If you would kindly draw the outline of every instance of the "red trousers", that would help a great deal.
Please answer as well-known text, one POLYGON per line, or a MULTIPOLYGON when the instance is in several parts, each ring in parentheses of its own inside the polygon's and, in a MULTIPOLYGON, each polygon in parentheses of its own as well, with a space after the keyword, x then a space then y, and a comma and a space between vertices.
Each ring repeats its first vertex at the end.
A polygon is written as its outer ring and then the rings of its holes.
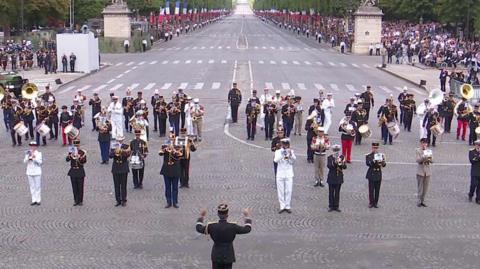
MULTIPOLYGON (((64 131, 64 130, 66 126, 64 127, 63 125, 61 129, 62 139, 63 145, 66 145, 67 137, 67 136, 64 131)), ((70 145, 72 144, 72 140, 68 137, 68 144, 70 145)))
POLYGON ((350 162, 351 160, 351 156, 353 140, 341 140, 342 146, 342 154, 345 156, 346 160, 346 161, 350 162))
POLYGON ((467 128, 468 126, 468 120, 460 119, 458 119, 457 122, 457 140, 460 136, 460 132, 462 131, 461 136, 463 141, 464 140, 465 140, 467 128))

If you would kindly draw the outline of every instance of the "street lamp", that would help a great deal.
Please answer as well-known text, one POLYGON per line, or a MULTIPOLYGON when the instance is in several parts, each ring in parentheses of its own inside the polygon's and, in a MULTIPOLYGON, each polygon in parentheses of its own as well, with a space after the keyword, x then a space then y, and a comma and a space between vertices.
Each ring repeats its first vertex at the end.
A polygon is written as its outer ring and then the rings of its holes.
POLYGON ((74 0, 70 0, 69 18, 70 30, 73 31, 74 19, 74 0))

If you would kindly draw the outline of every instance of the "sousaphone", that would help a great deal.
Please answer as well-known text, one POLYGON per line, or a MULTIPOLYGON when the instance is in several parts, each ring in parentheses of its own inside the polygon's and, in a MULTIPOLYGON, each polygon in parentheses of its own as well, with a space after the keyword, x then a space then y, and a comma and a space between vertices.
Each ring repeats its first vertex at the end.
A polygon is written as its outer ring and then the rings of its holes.
POLYGON ((39 93, 38 88, 35 84, 31 83, 27 83, 22 86, 22 90, 21 93, 23 98, 31 100, 35 100, 38 96, 39 93))

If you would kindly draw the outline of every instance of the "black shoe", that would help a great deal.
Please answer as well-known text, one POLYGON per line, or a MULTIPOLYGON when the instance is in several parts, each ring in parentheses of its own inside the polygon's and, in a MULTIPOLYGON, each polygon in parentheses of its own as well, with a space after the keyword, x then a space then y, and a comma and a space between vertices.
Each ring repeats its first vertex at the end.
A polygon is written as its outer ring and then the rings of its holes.
POLYGON ((468 201, 471 202, 472 202, 472 198, 474 197, 469 195, 468 197, 468 201))
POLYGON ((128 204, 126 203, 128 202, 124 201, 121 203, 122 207, 124 207, 128 204))
POLYGON ((39 206, 42 204, 39 202, 37 202, 36 205, 39 206))
POLYGON ((282 209, 278 211, 279 214, 283 213, 285 210, 286 209, 282 209))
POLYGON ((336 208, 335 211, 340 212, 342 211, 338 208, 336 208))
POLYGON ((374 204, 376 205, 373 205, 374 208, 379 208, 378 205, 374 204))
POLYGON ((389 145, 393 145, 393 142, 389 142, 389 145))
POLYGON ((180 186, 178 187, 180 188, 184 188, 186 187, 182 185, 180 186))
POLYGON ((170 208, 172 205, 171 204, 167 204, 164 208, 170 208))
POLYGON ((36 202, 33 202, 29 205, 33 206, 37 204, 36 202))
POLYGON ((333 212, 335 210, 333 208, 329 208, 328 211, 329 212, 333 212))
POLYGON ((422 208, 423 207, 427 207, 428 206, 424 203, 421 203, 422 208))
POLYGON ((323 185, 320 181, 319 184, 319 186, 322 187, 324 187, 324 183, 323 185))
POLYGON ((422 205, 423 204, 419 203, 418 202, 417 207, 422 207, 422 205))
POLYGON ((22 143, 18 143, 18 146, 22 146, 22 143))
POLYGON ((290 214, 292 213, 292 210, 290 209, 285 209, 286 212, 290 214))
POLYGON ((80 206, 83 206, 83 202, 80 202, 76 205, 80 206))
POLYGON ((115 207, 117 207, 121 205, 121 202, 117 202, 115 205, 115 207))
POLYGON ((75 202, 73 205, 73 206, 77 206, 79 204, 75 202))
POLYGON ((320 186, 320 182, 318 181, 316 181, 314 185, 314 187, 319 187, 320 186))
POLYGON ((95 131, 95 128, 92 128, 91 132, 92 130, 92 132, 95 131))
POLYGON ((252 136, 251 141, 254 141, 254 137, 253 138, 252 136))
POLYGON ((16 143, 14 143, 13 142, 12 147, 15 147, 16 145, 16 143))
POLYGON ((143 189, 143 185, 139 185, 138 189, 139 187, 139 189, 143 189))
POLYGON ((368 208, 373 208, 373 205, 371 204, 369 204, 368 208))
POLYGON ((177 209, 179 208, 178 204, 173 204, 173 207, 177 209))

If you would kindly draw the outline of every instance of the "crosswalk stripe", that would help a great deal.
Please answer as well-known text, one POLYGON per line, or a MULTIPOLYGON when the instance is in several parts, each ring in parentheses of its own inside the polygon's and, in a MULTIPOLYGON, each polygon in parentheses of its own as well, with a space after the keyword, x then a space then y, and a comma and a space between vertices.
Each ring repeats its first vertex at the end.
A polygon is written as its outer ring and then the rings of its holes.
POLYGON ((286 61, 281 61, 282 64, 287 65, 289 63, 286 61))
POLYGON ((383 90, 387 93, 392 93, 392 91, 386 87, 384 86, 379 86, 379 88, 383 90))
POLYGON ((312 64, 308 61, 304 61, 304 62, 306 65, 310 65, 312 64))
POLYGON ((360 68, 359 67, 357 64, 353 63, 351 65, 356 68, 360 68))
POLYGON ((222 49, 222 46, 219 46, 218 49, 222 49))
POLYGON ((131 72, 132 70, 129 69, 125 71, 124 74, 127 74, 131 72))
POLYGON ((186 59, 185 64, 190 64, 191 62, 191 60, 187 60, 186 59))
POLYGON ((301 64, 297 61, 293 61, 293 64, 297 65, 301 64))
POLYGON ((276 48, 272 46, 270 48, 273 50, 277 49, 276 48))
POLYGON ((276 62, 272 60, 271 59, 270 64, 274 64, 272 65, 276 64, 276 62))
POLYGON ((157 83, 149 83, 144 89, 144 90, 148 90, 152 89, 155 85, 157 83))
POLYGON ((179 89, 186 89, 187 88, 189 83, 187 82, 182 82, 179 87, 179 89))
POLYGON ((285 83, 281 83, 282 87, 284 90, 288 90, 291 89, 289 83, 287 83, 283 82, 285 83))
POLYGON ((323 85, 316 83, 318 84, 315 84, 316 89, 321 90, 325 90, 325 87, 324 89, 323 85))
POLYGON ((284 48, 283 47, 279 47, 280 50, 284 50, 284 48))
POLYGON ((214 46, 210 46, 210 49, 214 49, 214 46))
POLYGON ((176 60, 172 63, 175 64, 177 64, 181 61, 177 60, 176 60))
POLYGON ((183 49, 185 50, 189 50, 191 48, 189 47, 188 46, 183 49))
POLYGON ((59 94, 62 94, 71 90, 76 87, 74 86, 70 86, 65 89, 59 92, 59 94))
POLYGON ((321 66, 325 65, 321 62, 317 61, 316 64, 320 66, 321 66))
POLYGON ((204 61, 201 60, 197 60, 197 64, 200 64, 204 61))
POLYGON ((262 49, 267 49, 267 47, 266 46, 262 46, 262 49))
POLYGON ((138 68, 138 66, 133 66, 132 69, 134 70, 138 68))
POLYGON ((258 46, 255 46, 254 49, 258 49, 258 46))
POLYGON ((116 76, 117 79, 123 77, 124 74, 120 74, 116 76))
POLYGON ((397 91, 402 92, 403 92, 403 88, 401 87, 394 87, 397 91))
POLYGON ((273 83, 270 82, 266 82, 265 84, 265 88, 270 89, 274 89, 273 83))
POLYGON ((205 83, 196 83, 194 87, 194 90, 201 90, 203 88, 204 84, 205 83))
POLYGON ((227 62, 227 60, 221 60, 222 65, 223 64, 226 64, 227 62))
POLYGON ((133 83, 135 84, 132 84, 128 87, 132 90, 134 90, 140 85, 137 83, 133 83))
POLYGON ((328 63, 332 66, 336 66, 335 63, 331 62, 328 63))
POLYGON ((168 90, 172 85, 172 83, 164 83, 164 85, 160 88, 163 90, 168 90))
POLYGON ((231 47, 229 46, 225 47, 228 49, 231 49, 231 47))
POLYGON ((97 92, 107 87, 107 84, 102 84, 104 85, 101 85, 93 89, 93 92, 97 92))
POLYGON ((153 65, 157 63, 157 61, 154 61, 150 62, 150 65, 153 65))
POLYGON ((215 90, 220 88, 221 84, 220 82, 213 82, 212 85, 212 89, 214 89, 215 90))
POLYGON ((138 65, 142 65, 145 64, 145 61, 141 61, 143 62, 138 63, 138 65))
POLYGON ((331 88, 335 91, 339 91, 338 85, 336 84, 330 84, 330 88, 331 88))
POLYGON ((348 66, 344 63, 341 63, 339 64, 343 67, 344 67, 348 66))
POLYGON ((110 89, 111 92, 115 91, 119 89, 124 85, 122 84, 118 84, 113 87, 111 88, 110 89))
POLYGON ((297 83, 297 85, 298 89, 302 90, 306 90, 306 87, 304 83, 297 83))
POLYGON ((346 84, 347 89, 352 92, 357 92, 357 91, 354 86, 350 84, 346 84))
POLYGON ((259 60, 258 63, 260 64, 264 64, 264 61, 263 60, 259 60))
POLYGON ((364 64, 362 66, 369 69, 370 68, 372 67, 368 66, 370 65, 364 64))
POLYGON ((209 64, 213 64, 215 61, 212 59, 211 58, 208 62, 209 64))
POLYGON ((191 49, 196 50, 198 48, 195 46, 191 49))
POLYGON ((119 66, 123 64, 123 62, 120 62, 115 65, 115 66, 119 66))
POLYGON ((427 95, 425 92, 418 90, 414 88, 410 88, 409 90, 411 90, 420 95, 424 95, 423 96, 427 95))
POLYGON ((164 60, 163 62, 162 60, 162 64, 164 64, 164 65, 168 63, 169 61, 168 60, 164 60))
POLYGON ((133 61, 128 63, 127 62, 126 66, 129 66, 135 63, 133 61))
POLYGON ((207 47, 203 46, 199 49, 203 50, 207 47))
POLYGON ((115 79, 111 79, 106 83, 108 84, 113 83, 111 82, 115 81, 115 79))

